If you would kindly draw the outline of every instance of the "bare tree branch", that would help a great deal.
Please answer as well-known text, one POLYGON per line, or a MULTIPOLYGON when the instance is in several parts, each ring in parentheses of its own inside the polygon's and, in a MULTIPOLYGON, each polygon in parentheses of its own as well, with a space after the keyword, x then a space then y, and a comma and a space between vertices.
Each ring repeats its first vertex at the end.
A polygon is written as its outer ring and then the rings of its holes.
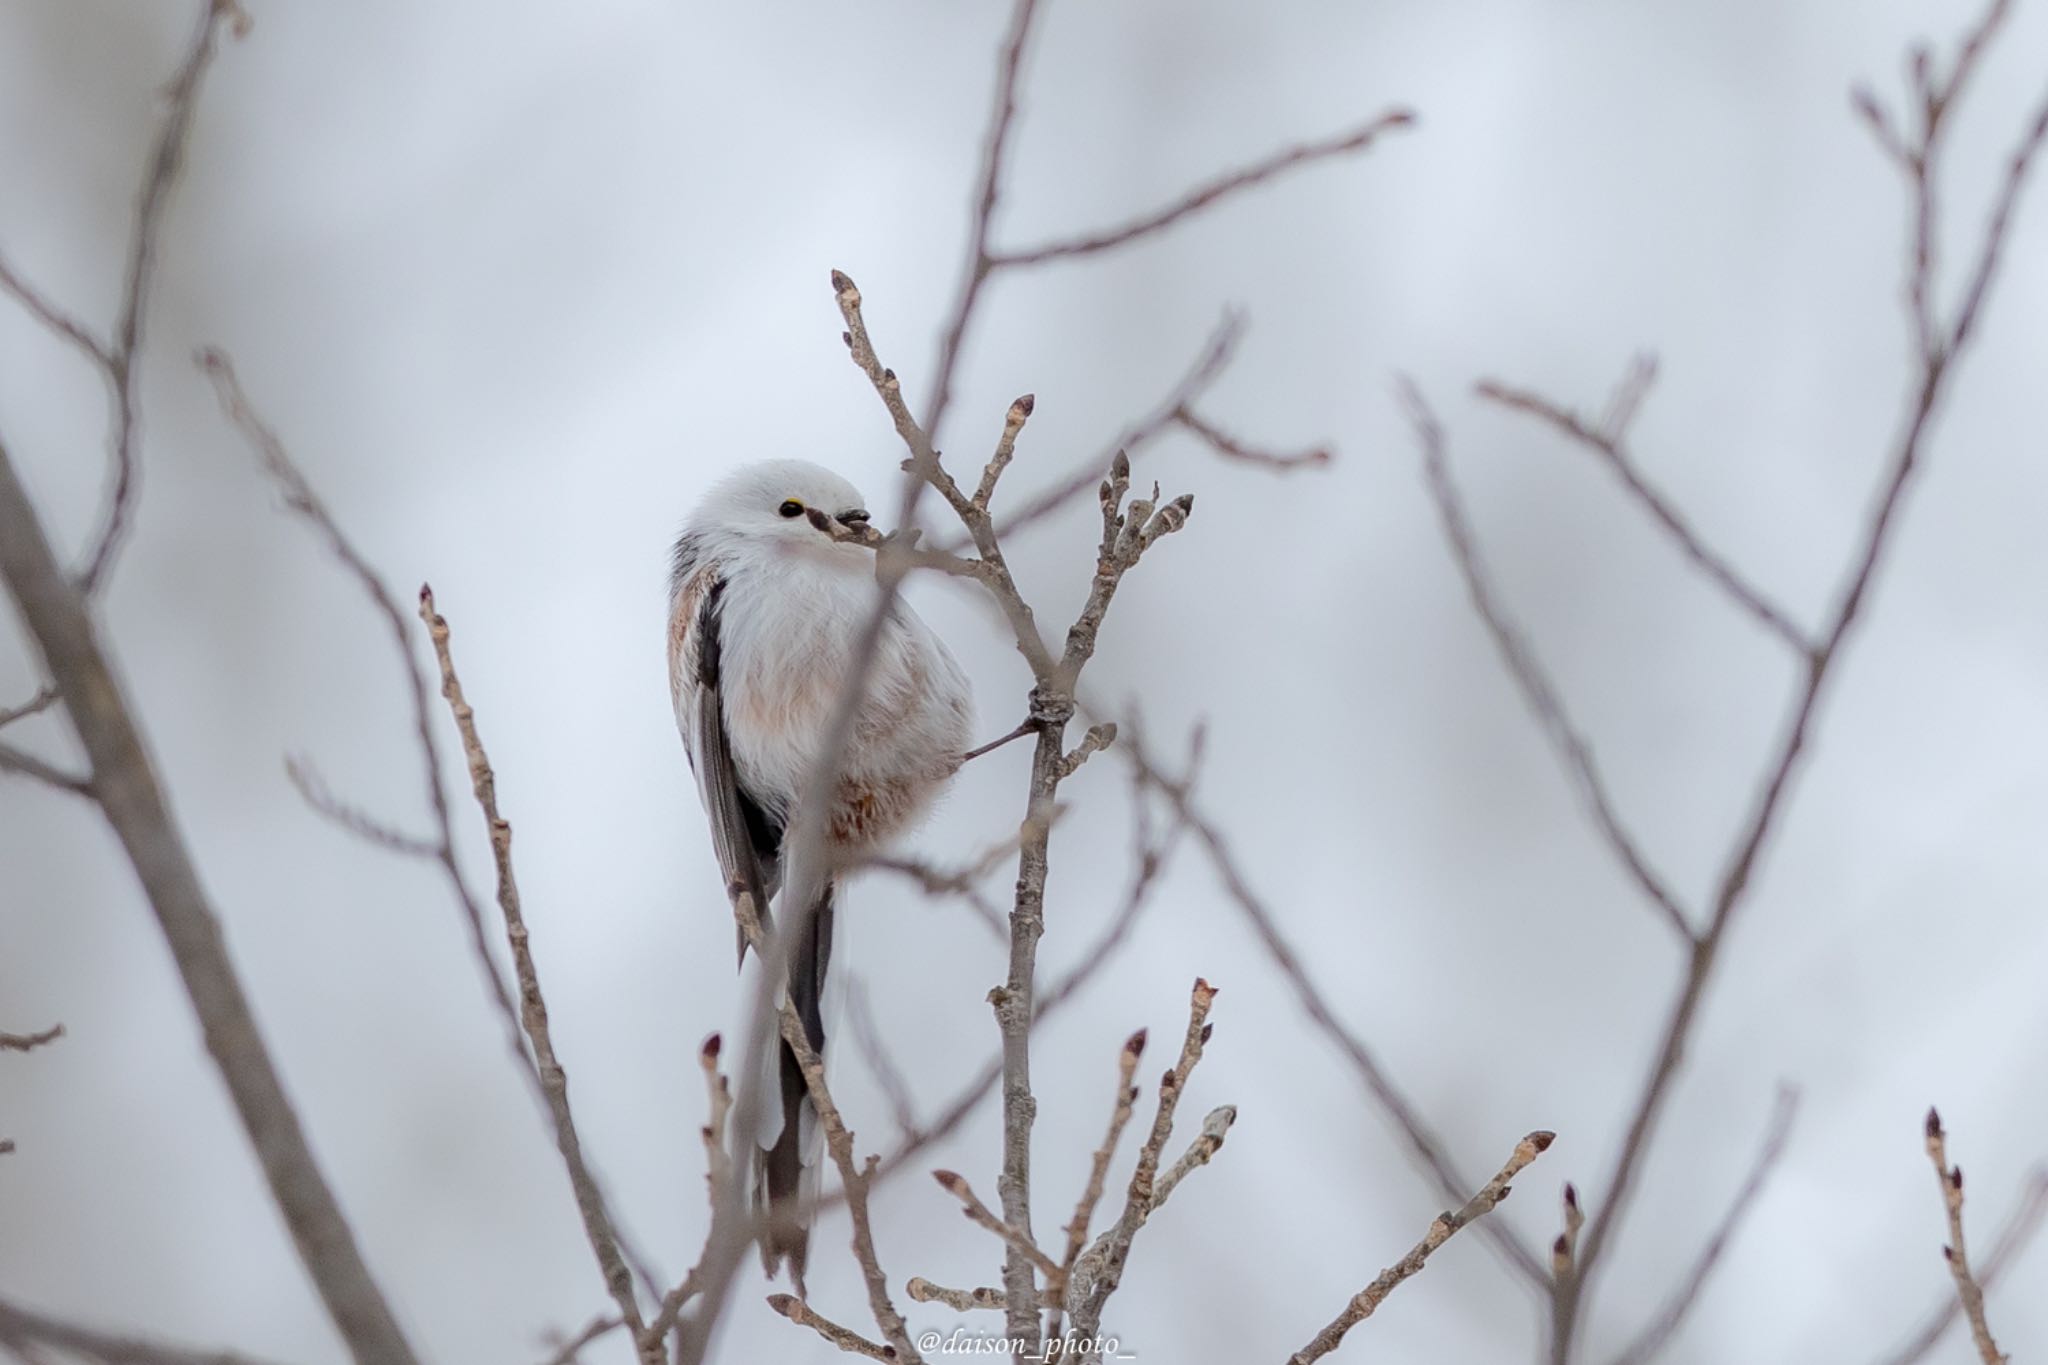
MULTIPOLYGON (((180 170, 201 85, 215 53, 221 26, 228 25, 237 38, 247 33, 249 21, 236 0, 202 0, 197 31, 167 91, 167 107, 144 173, 131 237, 120 308, 111 344, 101 356, 113 396, 113 477, 101 528, 87 556, 81 580, 88 595, 103 585, 127 526, 138 472, 140 356, 165 207, 180 170)), ((86 346, 86 340, 60 327, 75 342, 86 346)))
POLYGON ((120 840, 163 932, 216 1063, 306 1270, 358 1365, 409 1365, 416 1358, 361 1256, 352 1232, 308 1145, 227 952, 218 918, 205 893, 121 686, 101 646, 83 589, 64 574, 5 448, 0 446, 0 569, 90 759, 93 795, 120 840))
POLYGON ((576 1365, 583 1349, 624 1325, 623 1320, 616 1316, 600 1315, 574 1336, 562 1340, 555 1351, 542 1365, 576 1365))
MULTIPOLYGON (((893 855, 873 855, 856 865, 892 872, 917 883, 928 896, 957 897, 970 906, 1001 940, 1007 942, 1007 931, 1000 912, 982 894, 978 886, 1006 860, 1015 856, 1022 845, 1036 834, 1040 819, 1056 823, 1065 811, 1056 805, 1050 811, 1025 817, 1013 835, 990 845, 966 864, 953 869, 941 869, 920 860, 893 855)), ((1036 733, 1036 724, 1027 721, 1024 733, 1036 733)))
POLYGON ((66 771, 22 749, 0 742, 0 772, 9 772, 36 780, 71 795, 94 799, 96 795, 91 777, 66 771))
MULTIPOLYGON (((878 598, 852 652, 845 684, 796 807, 797 821, 784 842, 798 865, 815 860, 821 848, 822 820, 885 621, 905 572, 927 566, 975 579, 989 591, 1034 677, 1029 720, 1037 735, 1010 930, 1010 965, 1004 984, 991 994, 1003 1039, 1004 1153, 998 1184, 1004 1224, 1030 1239, 1029 1153, 1036 1108, 1029 1077, 1029 1032, 1039 1015, 1035 1001, 1036 946, 1043 927, 1048 835, 1058 784, 1110 740, 1106 730, 1068 754, 1062 738, 1075 709, 1073 690, 1119 580, 1147 548, 1185 524, 1192 500, 1125 499, 1129 468, 1123 452, 1171 426, 1223 365, 1237 329, 1229 318, 1182 384, 1119 441, 1112 483, 1103 487, 1103 554, 1089 597, 1057 658, 1039 634, 1033 613, 1011 578, 989 504, 1035 403, 1028 394, 1011 405, 993 454, 970 494, 944 466, 935 443, 952 400, 956 371, 984 284, 999 267, 1032 263, 1000 259, 990 244, 1026 52, 1037 8, 1034 0, 1016 0, 1001 51, 961 281, 941 334, 928 408, 919 421, 894 371, 883 364, 869 333, 858 288, 840 271, 832 276, 850 355, 881 400, 909 457, 897 522, 904 532, 877 545, 878 598), (910 534, 924 488, 934 489, 959 519, 976 558, 918 551, 910 534)), ((1152 224, 1120 231, 1117 241, 1128 241, 1300 163, 1359 149, 1406 116, 1390 116, 1333 144, 1300 148, 1204 187, 1152 224)), ((877 1171, 874 1159, 856 1174, 849 1144, 843 1154, 835 1147, 876 1320, 899 1353, 908 1349, 865 1236, 865 1183, 877 1171)), ((1024 1343, 1038 1330, 1032 1263, 1013 1246, 1005 1270, 1005 1309, 1011 1336, 1024 1343)), ((1097 480, 1104 461, 1096 461, 1006 522, 1011 529, 1050 512, 1097 480)), ((777 923, 776 943, 763 952, 762 986, 753 1017, 763 1019, 783 961, 778 944, 804 926, 777 923)), ((702 1348, 693 1332, 709 1331, 730 1273, 722 1266, 686 1336, 685 1353, 702 1348)), ((938 1124, 941 1129, 959 1120, 977 1098, 973 1090, 938 1124)), ((745 1046, 749 1054, 767 1045, 760 1028, 750 1028, 745 1046)), ((744 1067, 740 1109, 750 1105, 744 1067)))
MULTIPOLYGON (((803 1075, 824 1136, 826 1148, 838 1169, 853 1230, 852 1248, 867 1287, 871 1312, 897 1358, 907 1365, 921 1365, 921 1358, 910 1339, 907 1325, 889 1297, 886 1275, 879 1264, 868 1207, 868 1186, 879 1159, 871 1156, 863 1166, 855 1157, 854 1138, 827 1086, 822 1062, 811 1044, 802 1022, 786 994, 778 993, 777 1011, 782 1039, 787 1043, 803 1075)), ((771 967, 780 970, 769 956, 773 950, 749 894, 742 892, 733 897, 735 914, 751 948, 771 967)))
POLYGON ((1041 1249, 1029 1234, 995 1216, 974 1193, 969 1183, 957 1173, 949 1170, 935 1170, 932 1174, 940 1185, 959 1200, 968 1219, 996 1236, 1029 1259, 1047 1278, 1048 1293, 1055 1293, 1065 1277, 1062 1265, 1041 1249))
POLYGON ((1298 452, 1280 452, 1254 447, 1216 426, 1196 413, 1191 405, 1183 404, 1173 414, 1174 421, 1208 445, 1217 454, 1227 459, 1282 473, 1329 465, 1333 457, 1328 447, 1316 447, 1298 452))
MULTIPOLYGON (((1450 1198, 1460 1198, 1471 1185, 1461 1181, 1440 1139, 1430 1130, 1412 1101, 1402 1092, 1364 1042, 1341 1022, 1323 992, 1316 986, 1297 952, 1280 930, 1274 912, 1252 890, 1218 828, 1197 809, 1185 784, 1166 775, 1150 759, 1141 740, 1135 737, 1120 750, 1142 779, 1166 798, 1206 852, 1229 898, 1243 913, 1270 957, 1292 986, 1306 1014, 1343 1054, 1368 1091, 1406 1140, 1411 1151, 1450 1198)), ((1533 1283, 1548 1287, 1550 1277, 1507 1228, 1487 1223, 1486 1231, 1508 1262, 1533 1283)))
POLYGON ((1523 636, 1500 605, 1478 549, 1475 536, 1450 473, 1441 427, 1415 385, 1404 380, 1401 394, 1423 455, 1428 487, 1476 614, 1480 617, 1529 708, 1577 788, 1581 800, 1607 845, 1653 908, 1683 941, 1693 941, 1688 915, 1675 894, 1655 870, 1623 824, 1585 738, 1571 720, 1556 689, 1523 636))
POLYGON ((76 346, 101 370, 112 369, 113 359, 105 345, 82 323, 64 311, 24 277, 4 256, 0 256, 0 289, 13 297, 45 328, 76 346))
POLYGON ((767 1295, 767 1304, 778 1313, 795 1323, 808 1327, 842 1351, 880 1360, 892 1361, 898 1359, 895 1351, 889 1347, 876 1343, 812 1310, 804 1300, 786 1292, 767 1295))
POLYGON ((1163 1206, 1181 1181, 1194 1170, 1207 1164, 1221 1148, 1237 1114, 1235 1105, 1224 1105, 1212 1110, 1205 1116, 1197 1136, 1180 1157, 1157 1179, 1151 1206, 1153 1213, 1163 1206))
POLYGON ((1119 1286, 1135 1235, 1158 1206, 1157 1174, 1165 1143, 1170 1138, 1176 1109, 1212 1031, 1207 1019, 1218 989, 1198 977, 1191 992, 1189 1020, 1178 1060, 1162 1077, 1153 1124, 1140 1150, 1121 1214, 1075 1262, 1064 1286, 1064 1306, 1072 1323, 1068 1341, 1078 1343, 1083 1364, 1100 1360, 1100 1324, 1106 1302, 1119 1286))
POLYGON ((1706 545, 1675 506, 1641 474, 1625 444, 1627 425, 1654 373, 1654 362, 1642 357, 1618 390, 1608 418, 1597 425, 1535 393, 1491 380, 1480 381, 1478 394, 1504 407, 1533 416, 1599 458, 1694 567, 1716 585, 1734 603, 1779 638, 1801 658, 1810 658, 1815 646, 1800 627, 1753 585, 1726 559, 1706 545))
POLYGON ((1228 365, 1245 330, 1242 317, 1227 311, 1172 388, 1147 412, 1127 425, 1097 453, 1077 463, 1070 472, 1008 514, 994 530, 998 538, 1007 538, 1052 515, 1097 486, 1103 472, 1115 459, 1136 456, 1166 431, 1179 423, 1179 416, 1217 380, 1228 365))
POLYGON ((27 1034, 0 1032, 0 1051, 28 1052, 49 1044, 63 1037, 66 1030, 61 1022, 39 1031, 27 1034))
POLYGON ((963 765, 968 762, 1004 747, 1015 740, 1035 733, 1036 726, 1028 718, 1015 728, 994 740, 970 750, 962 756, 963 765))
MULTIPOLYGON (((1119 1052, 1115 1100, 1105 1139, 1092 1155, 1089 1176, 1066 1228, 1066 1245, 1056 1282, 1066 1284, 1086 1245, 1094 1213, 1104 1191, 1108 1168, 1115 1155, 1123 1131, 1133 1114, 1140 1089, 1134 1084, 1135 1069, 1147 1042, 1147 1030, 1142 1028, 1131 1034, 1119 1052)), ((1054 1302, 1048 1336, 1057 1336, 1063 1302, 1054 1302)))
MULTIPOLYGON (((2008 1216, 1980 1270, 1974 1273, 1980 1288, 1988 1293, 2000 1278, 2003 1271, 2024 1253, 2048 1212, 2048 1169, 2038 1168, 2031 1173, 2017 1205, 2008 1216)), ((1959 1294, 1945 1293, 1920 1330, 1913 1334, 1900 1349, 1885 1359, 1881 1365, 1916 1365, 1932 1351, 1946 1331, 1963 1313, 1959 1294)))
POLYGON ((26 702, 13 707, 0 707, 0 727, 4 727, 17 721, 46 710, 59 700, 59 694, 54 687, 44 686, 26 702))
POLYGON ((1001 941, 1008 941, 1001 911, 983 895, 971 870, 943 869, 914 858, 878 854, 867 859, 862 866, 896 874, 916 884, 929 897, 954 897, 970 909, 976 919, 1001 941))
POLYGON ((913 1277, 906 1283, 905 1292, 913 1301, 943 1303, 961 1312, 983 1309, 1002 1311, 1006 1306, 1002 1291, 988 1287, 978 1287, 970 1290, 952 1289, 937 1285, 921 1277, 913 1277))
MULTIPOLYGON (((2039 119, 2022 138, 2000 204, 1979 241, 1970 288, 1944 339, 1922 340, 1921 373, 1858 550, 1852 560, 1836 606, 1818 640, 1811 667, 1775 756, 1768 762, 1751 811, 1735 840, 1711 900, 1707 925, 1698 940, 1607 1189, 1590 1226, 1586 1261, 1597 1260, 1628 1201, 1644 1153, 1671 1091, 1671 1084, 1728 926, 1746 900, 1752 874, 1801 764, 1828 677, 1862 611, 1923 455, 1933 419, 1991 281, 2012 221, 2011 207, 2045 133, 2039 119)), ((1946 110, 2001 18, 2005 0, 1995 0, 1982 23, 1965 36, 1953 79, 1936 93, 1938 104, 1946 110)), ((1947 124, 1931 114, 1920 149, 1921 182, 1929 204, 1935 187, 1929 171, 1947 124)), ((1567 1340, 1577 1311, 1574 1304, 1562 1317, 1567 1340)), ((1928 268, 1917 252, 1911 273, 1916 280, 1928 268)))
POLYGON ((1799 1091, 1789 1086, 1780 1086, 1768 1130, 1748 1174, 1701 1253, 1662 1311, 1617 1357, 1614 1365, 1648 1365, 1665 1347, 1690 1312, 1732 1238, 1763 1189, 1787 1145, 1798 1109, 1799 1091))
MULTIPOLYGON (((992 245, 994 215, 1001 194, 1010 141, 1015 121, 1024 55, 1037 18, 1037 0, 1014 0, 998 63, 993 92, 993 105, 984 136, 981 163, 972 200, 968 250, 949 319, 942 333, 934 371, 933 394, 922 428, 934 439, 940 431, 951 400, 954 376, 983 285, 999 266, 992 245)), ((909 524, 907 515, 898 524, 909 524)))
MULTIPOLYGON (((727 1142, 728 1127, 734 1112, 734 1100, 730 1086, 720 1068, 722 1037, 714 1032, 701 1047, 699 1057, 708 1095, 707 1120, 700 1133, 706 1154, 707 1185, 713 1221, 698 1262, 680 1283, 665 1295, 642 1333, 642 1341, 660 1349, 688 1303, 703 1292, 714 1274, 730 1274, 730 1265, 725 1262, 728 1241, 735 1245, 730 1261, 736 1262, 752 1233, 735 1229, 730 1214, 740 1201, 727 1142)), ((702 1360, 702 1348, 708 1341, 708 1319, 700 1331, 681 1333, 676 1352, 677 1361, 702 1360)))
POLYGON ((908 1136, 917 1133, 916 1108, 909 1083, 891 1055, 874 1018, 864 979, 849 973, 846 979, 845 1011, 852 1037, 889 1104, 900 1135, 908 1136))
MULTIPOLYGON (((439 858, 440 848, 436 841, 421 838, 389 825, 335 796, 310 761, 288 756, 286 763, 287 777, 304 802, 316 813, 363 841, 401 855, 431 861, 439 858)), ((523 1070, 531 1068, 522 1044, 517 1048, 523 1070)), ((516 1014, 512 1020, 516 1030, 516 1014)))
POLYGON ((526 1049, 517 1008, 491 951, 483 910, 456 856, 450 801, 433 741, 430 683, 416 654, 405 614, 387 583, 350 540, 292 458, 282 439, 252 406, 227 355, 217 348, 202 348, 196 355, 197 364, 213 383, 223 412, 250 444, 266 473, 279 488, 288 510, 309 524, 328 552, 359 585, 382 622, 404 670, 425 792, 435 834, 427 840, 408 835, 334 799, 307 764, 288 763, 288 775, 312 808, 368 842, 439 865, 469 929, 472 950, 518 1067, 545 1105, 546 1098, 534 1060, 526 1049))
POLYGON ((1003 267, 1027 266, 1107 251, 1161 231, 1229 197, 1255 187, 1296 168, 1369 149, 1383 135, 1413 125, 1414 113, 1397 107, 1357 127, 1327 139, 1288 148, 1194 188, 1173 203, 1113 228, 996 255, 992 264, 1003 267))
MULTIPOLYGON (((1187 826, 1178 819, 1156 840, 1149 828, 1144 804, 1145 782, 1134 771, 1133 788, 1135 870, 1121 906, 1068 972, 1034 994, 1032 1025, 1035 1029, 1051 1013, 1071 1000, 1111 962, 1148 903, 1187 826)), ((946 1104, 932 1122, 909 1136, 882 1161, 875 1177, 878 1182, 906 1166, 919 1152, 951 1135, 1002 1079, 1002 1058, 999 1052, 946 1104)), ((1193 736, 1187 773, 1178 781, 1191 788, 1202 749, 1202 730, 1198 726, 1193 736)))
POLYGON ((1509 1182, 1551 1145, 1555 1134, 1540 1130, 1524 1137, 1500 1171, 1457 1211, 1440 1214, 1425 1235, 1401 1260, 1385 1270, 1346 1305, 1345 1309, 1300 1350, 1290 1356, 1289 1365, 1308 1365, 1333 1351, 1352 1327, 1370 1316, 1400 1284, 1421 1270, 1429 1256, 1459 1230, 1493 1210, 1510 1192, 1509 1182))
POLYGON ((469 765, 474 794, 487 828, 497 871, 497 895, 518 982, 521 1021, 531 1045, 556 1137, 586 1234, 608 1290, 646 1365, 665 1365, 666 1354, 659 1341, 647 1341, 631 1274, 622 1252, 613 1219, 600 1188, 585 1159, 569 1101, 567 1074, 553 1048, 548 1012, 538 977, 511 859, 512 828, 499 812, 495 790, 495 777, 453 664, 448 623, 437 611, 430 587, 421 587, 418 613, 429 634, 440 670, 442 690, 458 730, 469 765))
MULTIPOLYGON (((1810 654, 1781 738, 1762 764, 1752 805, 1733 838, 1696 930, 1636 854, 1596 778, 1582 742, 1563 720, 1555 695, 1491 603, 1447 473, 1440 428, 1411 389, 1411 407, 1448 537, 1478 606, 1522 688, 1561 751, 1618 859, 1689 941, 1687 962, 1613 1167, 1594 1209, 1571 1273, 1553 1281, 1552 1365, 1570 1362, 1586 1287, 1635 1193, 1637 1177, 1675 1087, 1673 1083, 1729 927, 1748 898, 1757 862, 1771 837, 1804 759, 1828 680, 1868 599, 1959 355, 1969 339, 1997 272, 2021 191, 2048 133, 2048 102, 2022 133, 1974 253, 1961 301, 1944 319, 1935 300, 1939 209, 1935 170, 1951 123, 1947 117, 2009 9, 2009 0, 1992 0, 1980 21, 1963 36, 1947 76, 1936 74, 1932 55, 1923 48, 1910 67, 1919 124, 1904 129, 1866 89, 1855 92, 1855 108, 1909 182, 1912 219, 1906 279, 1908 321, 1917 352, 1918 374, 1857 549, 1849 559, 1835 606, 1811 640, 1810 654)), ((1640 384, 1625 386, 1609 425, 1617 433, 1642 395, 1640 384)), ((1498 391, 1490 396, 1526 406, 1498 391)))
POLYGON ((1942 1252, 1956 1286, 1957 1296, 1982 1365, 2006 1365, 2008 1358, 1997 1347, 1986 1319, 1983 1290, 1970 1268, 1962 1220, 1964 1199, 1962 1170, 1946 1161, 1946 1135, 1936 1109, 1930 1107, 1925 1122, 1926 1148, 1940 1184, 1950 1237, 1942 1252))
POLYGON ((75 1324, 0 1300, 0 1344, 27 1360, 43 1346, 102 1365, 264 1365, 259 1359, 238 1353, 199 1350, 105 1332, 75 1324))

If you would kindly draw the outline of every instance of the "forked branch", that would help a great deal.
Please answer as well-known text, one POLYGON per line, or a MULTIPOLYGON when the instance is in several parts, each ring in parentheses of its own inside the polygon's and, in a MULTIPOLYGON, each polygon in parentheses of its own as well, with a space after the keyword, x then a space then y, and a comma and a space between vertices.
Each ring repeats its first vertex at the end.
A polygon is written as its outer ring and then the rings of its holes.
POLYGON ((1344 1310, 1289 1359, 1289 1365, 1309 1365, 1334 1350, 1350 1329, 1373 1314, 1399 1285, 1420 1271, 1430 1256, 1460 1230, 1493 1210, 1510 1193, 1510 1181, 1552 1144, 1555 1134, 1545 1131, 1528 1133, 1517 1145, 1504 1167, 1458 1210, 1439 1214, 1423 1237, 1406 1255, 1386 1269, 1347 1303, 1344 1310))

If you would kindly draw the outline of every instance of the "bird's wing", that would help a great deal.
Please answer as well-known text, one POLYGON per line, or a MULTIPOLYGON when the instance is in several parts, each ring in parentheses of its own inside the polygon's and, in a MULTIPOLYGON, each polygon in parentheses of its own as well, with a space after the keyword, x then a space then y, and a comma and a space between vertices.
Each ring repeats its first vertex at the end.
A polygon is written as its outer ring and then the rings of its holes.
MULTIPOLYGON (((727 889, 749 891, 765 929, 770 919, 769 902, 778 886, 782 823, 745 792, 734 758, 725 721, 721 634, 724 581, 714 564, 704 564, 677 592, 677 611, 691 613, 678 641, 678 720, 710 825, 714 850, 727 889)), ((739 940, 740 957, 745 958, 744 935, 739 940)))

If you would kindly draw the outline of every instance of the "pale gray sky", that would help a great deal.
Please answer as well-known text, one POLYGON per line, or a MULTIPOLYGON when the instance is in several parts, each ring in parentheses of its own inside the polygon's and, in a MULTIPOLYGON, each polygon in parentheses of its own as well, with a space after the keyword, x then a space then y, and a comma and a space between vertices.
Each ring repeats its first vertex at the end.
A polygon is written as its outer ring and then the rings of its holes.
MULTIPOLYGON (((121 662, 293 1094, 402 1319, 433 1360, 521 1362, 607 1306, 545 1131, 511 1070, 441 883, 322 824, 290 792, 281 757, 308 754, 340 793, 411 822, 423 813, 400 676, 376 619, 275 500, 187 357, 219 343, 341 519, 401 592, 433 581, 497 767, 534 934, 587 1142, 638 1238, 678 1274, 704 1235, 695 1044, 733 1012, 731 930, 667 702, 661 636, 666 548, 691 501, 726 467, 775 454, 828 462, 880 497, 901 452, 839 340, 828 269, 857 278, 878 343, 919 403, 956 267, 1002 12, 992 4, 250 4, 256 29, 214 68, 168 228, 148 368, 140 519, 106 607, 121 662)), ((1206 173, 1406 102, 1421 123, 1362 159, 1307 172, 1132 251, 998 283, 967 352, 946 449, 976 464, 1016 393, 1039 395, 1008 495, 1046 484, 1165 390, 1226 305, 1252 324, 1210 415, 1272 444, 1333 443, 1334 467, 1280 481, 1171 443, 1140 468, 1199 506, 1118 597, 1093 683, 1100 698, 1138 703, 1158 744, 1209 719, 1205 799, 1342 1008, 1476 1173, 1536 1126, 1561 1134, 1500 1215, 1536 1247, 1555 1232, 1557 1187, 1607 1170, 1679 964, 1579 813, 1463 597, 1392 390, 1405 372, 1439 405, 1488 555, 1658 866, 1697 900, 1742 810, 1794 677, 1773 643, 1700 583, 1583 455, 1471 399, 1485 373, 1594 407, 1639 348, 1663 359, 1637 448, 1699 527, 1806 622, 1826 609, 1903 401, 1902 189, 1848 112, 1852 81, 1894 92, 1912 38, 1953 35, 1979 8, 1956 0, 1650 6, 1598 0, 1244 6, 1054 3, 1031 58, 1002 237, 1015 244, 1123 218, 1206 173)), ((1740 1181, 1781 1079, 1806 1093, 1786 1160, 1669 1360, 1871 1359, 1946 1292, 1940 1212, 1919 1134, 1930 1101, 1948 1117, 1980 1245, 2047 1151, 2048 638, 2043 636, 2048 210, 2038 186, 1798 790, 1729 955, 1588 1334, 1599 1360, 1647 1318, 1740 1181)), ((0 1286, 48 1310, 311 1363, 342 1359, 262 1189, 145 906, 96 816, 17 781, 0 783, 0 1026, 68 1025, 60 1046, 0 1064, 0 1286)), ((1136 1025, 1174 1034, 1198 972, 1224 988, 1186 1113, 1237 1103, 1230 1143, 1144 1232, 1108 1323, 1147 1362, 1283 1358, 1420 1235, 1440 1204, 1193 857, 1178 863, 1126 956, 1041 1036, 1037 1221, 1063 1222, 1101 1127, 1116 1045, 1136 1025)), ((0 245, 52 294, 103 327, 114 306, 126 206, 190 6, 4 0, 0 28, 0 245)), ((870 880, 849 894, 844 959, 870 981, 885 1033, 934 1106, 990 1052, 998 947, 972 921, 870 880)), ((0 308, 0 430, 66 544, 92 527, 104 474, 97 379, 11 307, 0 308)), ((1346 1345, 1349 1358, 1482 1364, 1529 1359, 1537 1306, 1476 1235, 1462 1236, 1346 1345)), ((1099 759, 1068 790, 1081 810, 1057 832, 1045 965, 1070 965, 1124 885, 1126 782, 1099 759)), ((1947 199, 1960 245, 2047 73, 2048 4, 2023 3, 1963 112, 1947 199)), ((877 1232, 891 1277, 995 1283, 996 1248, 923 1178, 881 1196, 877 1232)), ((1019 718, 1027 676, 965 588, 919 582, 912 595, 969 666, 988 736, 1019 718)), ((953 860, 1001 836, 1022 811, 1022 746, 973 766, 914 847, 953 860)), ((1086 508, 1017 543, 1011 559, 1050 625, 1078 605, 1092 561, 1086 508)), ((748 1269, 720 1358, 822 1361, 830 1349, 763 1309, 748 1269)), ((2007 1350, 2048 1343, 2039 1250, 1991 1302, 2007 1350)), ((866 1321, 851 1263, 821 1249, 813 1302, 847 1323, 866 1321)), ((994 1111, 933 1157, 994 1192, 994 1111)), ((33 690, 32 655, 16 630, 0 644, 0 700, 33 690)), ((888 1112, 856 1064, 840 1094, 877 1143, 888 1112)))

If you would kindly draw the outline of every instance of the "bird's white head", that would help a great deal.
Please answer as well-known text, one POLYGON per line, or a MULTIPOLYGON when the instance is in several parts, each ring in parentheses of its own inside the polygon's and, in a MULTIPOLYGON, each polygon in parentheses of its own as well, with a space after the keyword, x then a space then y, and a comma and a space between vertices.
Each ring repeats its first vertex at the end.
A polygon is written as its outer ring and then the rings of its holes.
POLYGON ((856 546, 835 542, 829 531, 814 524, 813 513, 821 514, 838 527, 865 528, 869 515, 859 490, 838 474, 808 461, 784 459, 749 464, 733 472, 707 492, 690 520, 693 533, 736 543, 834 558, 846 557, 850 563, 872 563, 870 554, 856 546))

